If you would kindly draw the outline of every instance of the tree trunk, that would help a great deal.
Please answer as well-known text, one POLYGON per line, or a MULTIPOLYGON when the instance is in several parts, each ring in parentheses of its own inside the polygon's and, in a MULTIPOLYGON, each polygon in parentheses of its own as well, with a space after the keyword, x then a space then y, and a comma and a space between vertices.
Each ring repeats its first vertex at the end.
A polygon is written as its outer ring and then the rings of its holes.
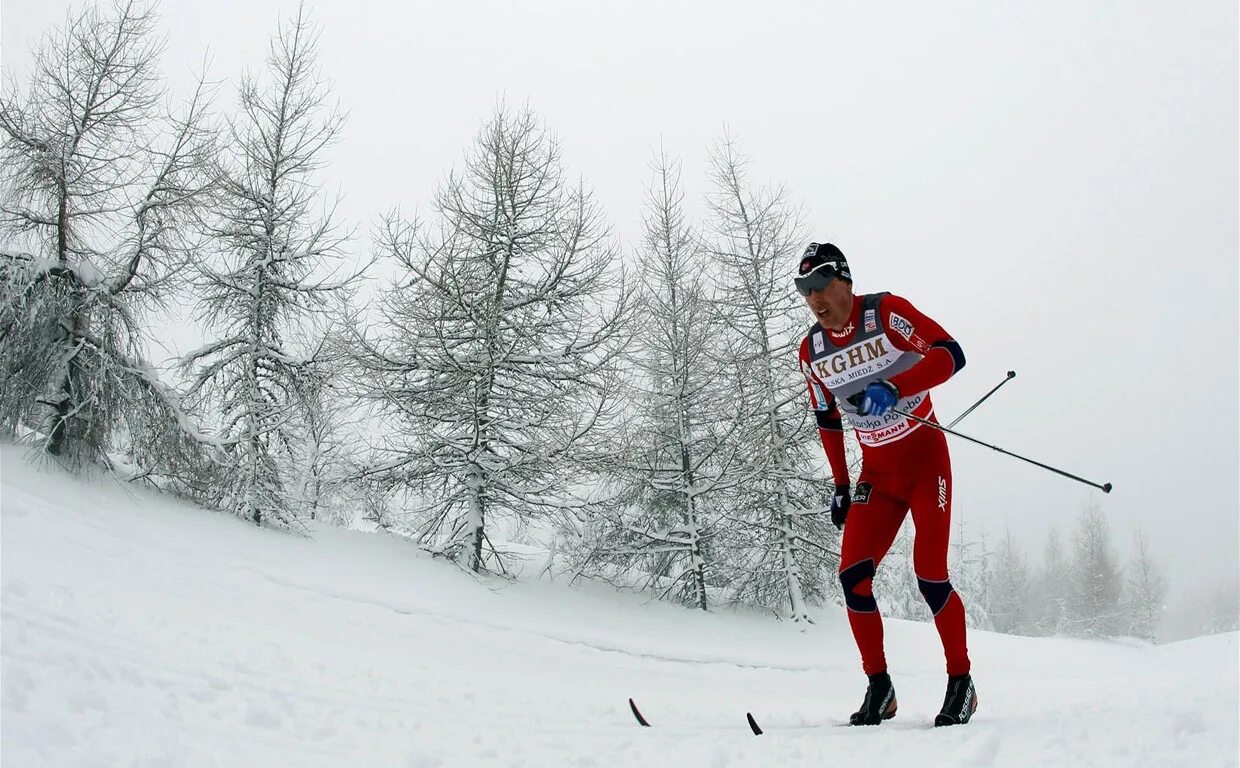
POLYGON ((782 548, 792 617, 794 621, 810 621, 804 599, 800 579, 800 568, 795 558, 791 532, 786 526, 789 520, 785 514, 781 546, 782 548))
POLYGON ((485 481, 480 467, 470 467, 466 481, 470 491, 469 500, 469 509, 465 531, 467 545, 462 551, 463 557, 458 559, 461 565, 476 573, 481 570, 483 544, 485 532, 485 506, 484 489, 485 481))

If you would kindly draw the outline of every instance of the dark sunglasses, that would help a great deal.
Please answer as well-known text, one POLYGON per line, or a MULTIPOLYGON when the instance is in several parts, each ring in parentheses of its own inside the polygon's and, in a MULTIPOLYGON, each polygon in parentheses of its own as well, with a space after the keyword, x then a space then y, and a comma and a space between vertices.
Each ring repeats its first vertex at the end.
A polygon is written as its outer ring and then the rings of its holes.
POLYGON ((837 262, 824 262, 805 274, 796 276, 794 282, 799 293, 804 296, 809 296, 813 291, 826 288, 836 276, 837 262))

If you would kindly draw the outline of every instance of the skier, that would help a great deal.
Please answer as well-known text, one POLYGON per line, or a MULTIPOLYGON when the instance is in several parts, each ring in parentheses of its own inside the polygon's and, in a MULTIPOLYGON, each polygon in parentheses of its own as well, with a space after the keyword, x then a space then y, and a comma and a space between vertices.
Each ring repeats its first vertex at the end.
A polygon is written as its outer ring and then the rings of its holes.
POLYGON ((801 256, 794 281, 816 320, 800 345, 799 357, 836 488, 830 510, 833 523, 843 530, 839 576, 844 592, 848 618, 869 682, 862 707, 849 718, 852 725, 877 725, 896 714, 897 702, 884 653, 882 620, 872 591, 872 578, 911 508, 915 528, 914 565, 920 590, 930 608, 944 649, 948 679, 945 701, 934 725, 966 724, 978 706, 966 643, 965 609, 947 574, 952 486, 951 467, 944 433, 905 417, 902 412, 935 422, 929 390, 948 379, 966 363, 960 345, 936 323, 903 298, 889 293, 854 295, 850 270, 843 253, 832 243, 810 243, 801 256), (851 488, 845 456, 841 410, 848 415, 862 449, 863 467, 856 486, 851 488))

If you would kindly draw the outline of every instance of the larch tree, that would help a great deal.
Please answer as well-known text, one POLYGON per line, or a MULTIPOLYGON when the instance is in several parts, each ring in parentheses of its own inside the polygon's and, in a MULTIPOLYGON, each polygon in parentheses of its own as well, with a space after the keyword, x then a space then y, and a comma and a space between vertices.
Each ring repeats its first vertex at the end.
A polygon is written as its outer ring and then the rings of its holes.
POLYGON ((742 461, 735 471, 745 478, 732 500, 730 545, 735 551, 730 579, 736 600, 787 610, 795 620, 808 620, 807 601, 821 600, 831 588, 838 562, 838 534, 825 513, 828 493, 811 455, 818 447, 815 422, 808 409, 804 380, 797 363, 797 347, 806 328, 807 314, 788 277, 802 241, 800 215, 782 188, 754 188, 747 179, 747 161, 734 141, 725 138, 711 154, 710 224, 706 237, 718 285, 719 322, 728 327, 727 363, 720 368, 720 393, 731 405, 742 461))
POLYGON ((348 369, 353 356, 349 347, 352 335, 346 328, 352 304, 350 292, 344 292, 336 298, 337 308, 347 316, 342 325, 316 326, 314 330, 321 343, 308 358, 313 361, 310 375, 300 377, 298 390, 300 430, 300 444, 294 447, 295 501, 311 521, 326 517, 342 524, 356 517, 358 506, 355 496, 361 491, 353 482, 363 459, 362 441, 358 439, 360 415, 352 408, 357 399, 348 388, 350 378, 348 369))
POLYGON ((617 401, 616 364, 627 340, 626 301, 618 249, 590 192, 566 179, 559 144, 532 110, 499 108, 483 127, 467 154, 462 171, 451 174, 435 195, 435 222, 426 225, 390 215, 377 234, 379 252, 393 260, 403 274, 384 297, 380 336, 357 339, 363 351, 356 364, 364 397, 380 409, 386 428, 367 477, 407 501, 399 527, 429 551, 451 558, 469 571, 504 570, 503 551, 489 535, 506 523, 513 531, 528 523, 555 522, 561 516, 584 517, 583 483, 597 468, 617 401))
POLYGON ((715 545, 724 506, 722 496, 735 490, 744 477, 735 472, 738 452, 729 439, 735 429, 718 396, 722 327, 717 323, 712 301, 711 259, 686 211, 679 163, 671 162, 661 150, 654 160, 653 179, 646 196, 643 237, 638 252, 639 283, 635 303, 643 310, 634 322, 634 343, 625 360, 630 373, 625 392, 631 411, 624 421, 624 446, 613 474, 621 492, 593 517, 581 568, 596 576, 626 575, 635 569, 659 596, 704 610, 709 608, 708 588, 719 580, 715 560, 722 552, 715 545))
POLYGON ((305 408, 312 407, 325 372, 314 352, 322 347, 323 330, 357 273, 342 266, 344 241, 330 209, 321 209, 315 175, 325 163, 327 148, 338 138, 344 118, 339 109, 328 104, 329 86, 321 79, 316 59, 318 32, 301 6, 293 19, 283 24, 270 42, 264 80, 248 75, 240 83, 240 113, 228 122, 230 152, 221 158, 221 194, 210 225, 215 258, 199 264, 199 313, 216 337, 183 359, 193 378, 189 394, 220 417, 219 432, 228 449, 218 505, 254 522, 280 528, 300 528, 298 500, 293 492, 295 453, 304 440, 305 408))
POLYGON ((1130 635, 1152 641, 1156 640, 1165 611, 1168 586, 1166 578, 1154 559, 1144 532, 1138 529, 1136 536, 1136 545, 1126 573, 1124 596, 1124 603, 1127 622, 1127 631, 1130 635))
POLYGON ((1109 526, 1099 507, 1092 502, 1081 511, 1074 543, 1071 569, 1072 589, 1068 605, 1070 635, 1089 637, 1110 637, 1122 630, 1121 602, 1123 579, 1113 548, 1109 526))
POLYGON ((1003 544, 998 550, 989 576, 988 609, 995 631, 1011 634, 1031 634, 1034 626, 1033 611, 1032 579, 1029 565, 1023 552, 1008 530, 1005 534, 1003 544))
MULTIPOLYGON (((958 504, 953 510, 953 516, 956 527, 949 554, 949 573, 954 590, 958 592, 965 606, 967 626, 988 630, 993 628, 988 609, 990 585, 993 565, 993 554, 989 547, 985 531, 981 530, 975 540, 967 535, 964 510, 958 504)), ((925 615, 930 616, 928 606, 925 615)))
POLYGON ((1073 588, 1072 581, 1071 564, 1058 530, 1053 529, 1048 532, 1043 551, 1041 567, 1035 571, 1034 581, 1033 618, 1032 634, 1042 636, 1051 636, 1069 633, 1069 602, 1073 588))
POLYGON ((186 261, 198 243, 197 217, 211 199, 213 134, 208 114, 209 95, 201 82, 183 107, 172 109, 158 66, 164 43, 156 34, 157 16, 143 4, 128 1, 108 8, 93 6, 71 16, 36 51, 28 92, 21 96, 10 82, 0 97, 0 230, 7 242, 0 257, 0 421, 8 430, 32 436, 47 453, 76 462, 103 462, 137 477, 164 474, 172 467, 201 464, 204 438, 183 412, 176 395, 162 383, 145 356, 149 337, 146 314, 183 286, 186 261))

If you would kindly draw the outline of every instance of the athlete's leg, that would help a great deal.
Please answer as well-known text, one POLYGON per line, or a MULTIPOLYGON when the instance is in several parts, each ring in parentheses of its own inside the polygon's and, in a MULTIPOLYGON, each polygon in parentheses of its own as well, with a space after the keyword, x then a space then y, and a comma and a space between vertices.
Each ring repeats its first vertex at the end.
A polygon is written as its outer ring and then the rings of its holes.
POLYGON ((872 590, 872 581, 878 565, 891 546, 908 509, 908 502, 873 487, 864 477, 857 485, 844 529, 841 548, 840 577, 846 603, 849 622, 862 659, 863 670, 870 676, 887 670, 883 645, 883 629, 881 617, 872 590))
POLYGON ((925 439, 915 467, 910 468, 915 478, 911 496, 911 508, 915 527, 914 562, 919 588, 932 612, 943 645, 948 675, 963 675, 970 671, 966 634, 965 611, 962 600, 951 584, 948 573, 947 562, 951 524, 952 481, 950 460, 946 440, 936 429, 932 439, 925 439))

